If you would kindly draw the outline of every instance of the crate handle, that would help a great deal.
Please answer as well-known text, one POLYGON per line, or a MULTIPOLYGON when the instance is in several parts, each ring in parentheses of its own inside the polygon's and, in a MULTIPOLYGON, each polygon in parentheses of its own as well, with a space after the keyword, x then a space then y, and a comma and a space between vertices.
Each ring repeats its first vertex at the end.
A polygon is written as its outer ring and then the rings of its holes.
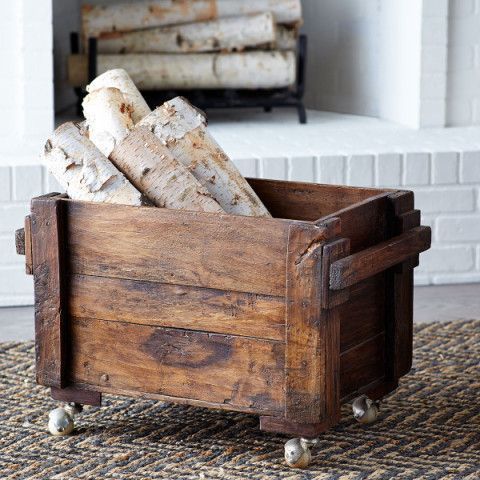
POLYGON ((430 227, 420 226, 412 229, 398 236, 389 239, 381 243, 366 249, 362 251, 340 259, 331 264, 330 269, 330 289, 335 290, 341 290, 360 282, 406 260, 410 257, 426 250, 430 247, 431 241, 431 231, 430 227))

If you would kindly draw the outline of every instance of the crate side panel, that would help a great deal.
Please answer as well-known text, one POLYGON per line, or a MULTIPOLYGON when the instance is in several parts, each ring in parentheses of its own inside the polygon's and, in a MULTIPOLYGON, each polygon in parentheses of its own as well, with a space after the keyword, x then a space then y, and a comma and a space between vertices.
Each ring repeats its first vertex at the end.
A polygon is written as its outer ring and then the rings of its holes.
POLYGON ((370 198, 382 194, 382 190, 374 189, 320 184, 257 179, 248 179, 249 183, 274 217, 310 221, 315 221, 322 217, 327 216, 370 198))
POLYGON ((71 271, 78 274, 155 281, 167 283, 281 296, 285 294, 285 264, 288 222, 272 219, 207 214, 154 208, 139 208, 123 206, 77 202, 66 202, 68 211, 68 228, 67 243, 71 271))
POLYGON ((70 275, 69 312, 72 316, 94 318, 148 325, 179 328, 193 330, 272 339, 283 341, 285 337, 285 298, 251 293, 237 292, 135 280, 77 275, 70 275))
POLYGON ((277 413, 283 409, 284 343, 258 339, 163 328, 92 319, 80 319, 73 317, 70 322, 71 350, 70 380, 75 384, 83 384, 108 388, 111 392, 134 391, 204 401, 213 404, 221 404, 249 411, 277 413))
POLYGON ((341 352, 348 350, 362 343, 376 335, 385 331, 385 309, 386 287, 384 274, 380 274, 355 285, 350 288, 350 296, 348 302, 339 306, 341 343, 341 352))
POLYGON ((385 335, 382 333, 363 343, 341 354, 340 361, 340 370, 341 398, 345 397, 360 389, 376 381, 385 377, 385 335))

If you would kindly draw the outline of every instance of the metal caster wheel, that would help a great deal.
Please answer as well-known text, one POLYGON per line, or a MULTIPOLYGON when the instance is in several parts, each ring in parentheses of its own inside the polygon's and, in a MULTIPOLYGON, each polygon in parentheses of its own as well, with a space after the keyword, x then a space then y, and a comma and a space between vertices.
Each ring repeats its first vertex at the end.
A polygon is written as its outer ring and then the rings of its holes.
POLYGON ((72 403, 67 405, 64 407, 59 407, 52 410, 49 414, 48 431, 55 436, 65 436, 71 434, 74 428, 74 416, 82 411, 82 407, 80 404, 72 403))
POLYGON ((285 460, 288 466, 295 468, 306 468, 311 462, 312 457, 311 452, 311 448, 318 443, 318 439, 309 440, 302 438, 295 438, 286 442, 284 447, 285 451, 285 460))
POLYGON ((369 424, 375 422, 378 416, 380 403, 379 401, 374 401, 365 395, 361 395, 355 399, 352 404, 352 409, 354 418, 360 423, 369 424))

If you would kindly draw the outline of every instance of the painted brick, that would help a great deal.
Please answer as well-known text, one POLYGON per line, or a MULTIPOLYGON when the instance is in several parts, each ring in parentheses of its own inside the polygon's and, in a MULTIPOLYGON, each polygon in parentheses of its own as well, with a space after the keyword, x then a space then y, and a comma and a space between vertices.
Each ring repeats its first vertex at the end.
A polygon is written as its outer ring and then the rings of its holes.
MULTIPOLYGON (((54 192, 64 193, 65 190, 61 184, 57 181, 53 175, 44 170, 44 175, 47 175, 47 182, 46 191, 47 193, 54 192)), ((247 170, 244 174, 242 171, 242 175, 246 176, 256 176, 256 174, 250 175, 248 171, 247 170)), ((236 159, 234 163, 238 166, 237 161, 236 159)), ((255 162, 254 158, 253 160, 252 158, 253 162, 255 162)))
POLYGON ((452 184, 458 182, 458 154, 455 152, 439 152, 432 155, 432 184, 452 184))
POLYGON ((460 181, 463 183, 475 183, 480 182, 480 151, 472 151, 468 152, 463 152, 460 165, 460 181))
POLYGON ((347 185, 362 186, 368 187, 374 185, 374 159, 373 155, 354 155, 348 158, 347 171, 347 185))
POLYGON ((0 167, 0 201, 9 201, 11 197, 11 171, 10 167, 0 167))
POLYGON ((449 0, 449 15, 455 18, 469 16, 474 12, 475 6, 475 0, 449 0))
POLYGON ((475 192, 473 188, 455 188, 445 187, 433 189, 415 189, 415 195, 416 207, 426 214, 453 212, 469 212, 474 210, 475 206, 475 192))
POLYGON ((423 0, 423 15, 427 17, 444 17, 448 15, 449 1, 447 0, 423 0))
POLYGON ((376 186, 388 187, 399 186, 401 183, 401 173, 402 159, 400 154, 394 153, 377 154, 375 165, 376 174, 376 186))
MULTIPOLYGON (((0 265, 17 264, 24 263, 24 257, 16 254, 14 234, 9 235, 0 237, 0 265)), ((20 218, 18 229, 22 227, 20 218)))
POLYGON ((480 271, 480 246, 479 244, 476 248, 476 269, 480 271))
MULTIPOLYGON (((234 162, 237 167, 242 175, 246 177, 257 177, 257 160, 253 158, 246 158, 244 159, 235 159, 234 162)), ((62 188, 60 185, 52 175, 49 175, 49 190, 51 185, 56 185, 56 191, 64 191, 57 188, 62 188)))
POLYGON ((404 161, 403 184, 406 185, 427 185, 429 182, 429 153, 406 153, 404 161))
MULTIPOLYGON (((422 74, 445 74, 447 67, 447 61, 448 49, 443 45, 439 46, 431 45, 426 45, 422 50, 421 57, 422 55, 422 74)), ((446 80, 441 79, 442 83, 445 84, 446 80)), ((423 91, 422 94, 423 97, 423 91)))
POLYGON ((454 216, 439 217, 437 221, 436 232, 438 241, 443 242, 477 242, 480 237, 480 215, 460 215, 454 216))
POLYGON ((24 295, 29 294, 33 295, 33 277, 25 274, 25 269, 23 265, 16 266, 0 267, 0 295, 7 295, 11 296, 16 295, 24 295))
POLYGON ((341 184, 345 183, 345 157, 338 155, 331 156, 320 156, 318 160, 318 181, 322 183, 331 184, 341 184))
POLYGON ((473 273, 465 273, 443 274, 438 274, 433 276, 431 281, 434 285, 457 284, 480 283, 480 273, 473 273))
POLYGON ((20 166, 13 169, 14 189, 14 200, 25 200, 29 201, 33 197, 43 194, 42 181, 42 175, 43 169, 41 165, 33 165, 31 166, 20 166))
POLYGON ((436 99, 422 99, 420 117, 421 126, 424 128, 429 127, 445 127, 445 122, 446 110, 444 97, 436 99))
POLYGON ((263 158, 261 161, 261 168, 262 178, 282 180, 286 180, 287 174, 286 166, 287 160, 284 158, 263 158))
POLYGON ((289 160, 288 178, 293 181, 310 182, 315 182, 315 157, 294 157, 289 160))
POLYGON ((418 272, 418 268, 417 267, 414 271, 414 282, 415 286, 427 286, 432 284, 432 281, 429 275, 427 274, 422 273, 418 272))
POLYGON ((446 44, 447 36, 447 28, 448 24, 446 16, 445 17, 435 18, 428 18, 424 19, 422 33, 422 45, 424 44, 429 45, 446 44))
POLYGON ((474 259, 474 251, 472 247, 468 246, 448 246, 442 247, 434 246, 429 250, 421 254, 421 260, 419 268, 419 271, 423 273, 442 273, 467 272, 473 269, 475 264, 474 259))
POLYGON ((0 232, 9 233, 14 231, 19 228, 23 227, 24 217, 28 214, 29 206, 26 202, 25 204, 10 204, 0 205, 0 232))

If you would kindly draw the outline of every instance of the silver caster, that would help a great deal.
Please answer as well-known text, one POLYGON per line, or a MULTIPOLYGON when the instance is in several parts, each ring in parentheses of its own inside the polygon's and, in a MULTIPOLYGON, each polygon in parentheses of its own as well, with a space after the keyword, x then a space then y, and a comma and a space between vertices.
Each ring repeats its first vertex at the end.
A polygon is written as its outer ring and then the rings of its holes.
POLYGON ((285 460, 288 466, 295 468, 306 468, 311 462, 312 457, 311 452, 311 448, 318 443, 318 439, 309 440, 302 438, 295 438, 290 440, 285 443, 285 460))
POLYGON ((55 436, 65 436, 71 434, 74 428, 74 416, 82 411, 83 407, 79 404, 75 403, 71 403, 62 407, 54 408, 49 414, 48 431, 55 436))
POLYGON ((352 409, 354 418, 360 423, 369 424, 375 422, 378 416, 380 403, 379 401, 374 401, 365 395, 361 395, 355 399, 352 404, 352 409))

